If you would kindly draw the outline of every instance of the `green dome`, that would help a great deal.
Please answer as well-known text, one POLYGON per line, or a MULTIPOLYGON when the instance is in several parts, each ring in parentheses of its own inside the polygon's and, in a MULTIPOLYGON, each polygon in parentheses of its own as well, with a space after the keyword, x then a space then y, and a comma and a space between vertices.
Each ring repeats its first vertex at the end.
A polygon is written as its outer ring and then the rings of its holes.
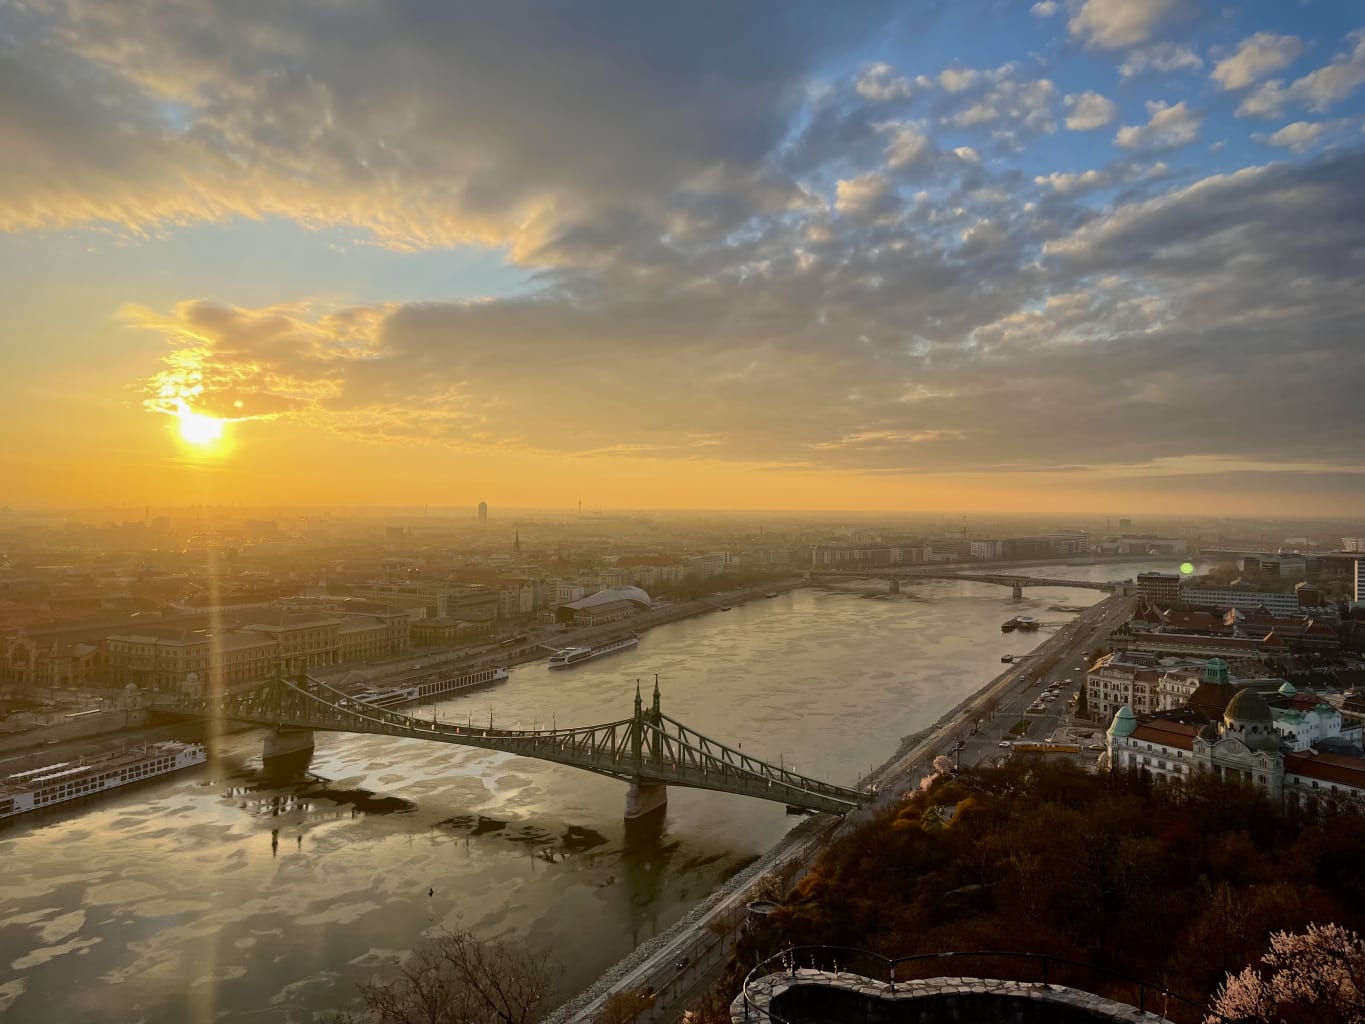
POLYGON ((1278 691, 1282 695, 1288 697, 1296 695, 1298 691, 1290 681, 1285 681, 1278 691))
POLYGON ((1240 690, 1229 702, 1225 710, 1224 719, 1229 724, 1237 723, 1246 725, 1257 724, 1271 725, 1272 716, 1268 705, 1263 697, 1256 691, 1248 687, 1240 690))
POLYGON ((1136 716, 1129 706, 1124 705, 1117 711, 1111 724, 1107 731, 1108 736, 1123 737, 1131 735, 1136 729, 1138 724, 1136 716))

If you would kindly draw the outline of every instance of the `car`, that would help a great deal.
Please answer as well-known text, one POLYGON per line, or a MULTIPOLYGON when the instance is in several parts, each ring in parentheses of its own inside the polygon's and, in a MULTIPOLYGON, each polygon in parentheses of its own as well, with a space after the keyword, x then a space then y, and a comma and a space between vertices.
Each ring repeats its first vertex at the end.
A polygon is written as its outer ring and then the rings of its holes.
POLYGON ((680 971, 686 969, 691 963, 691 958, 684 956, 675 961, 674 965, 675 969, 680 970, 680 971))
POLYGON ((1100 752, 1105 750, 1105 746, 1101 744, 1089 744, 1086 749, 1090 751, 1100 752))
POLYGON ((1001 740, 997 745, 1001 748, 1010 748, 1012 745, 1010 741, 1006 740, 1001 740))

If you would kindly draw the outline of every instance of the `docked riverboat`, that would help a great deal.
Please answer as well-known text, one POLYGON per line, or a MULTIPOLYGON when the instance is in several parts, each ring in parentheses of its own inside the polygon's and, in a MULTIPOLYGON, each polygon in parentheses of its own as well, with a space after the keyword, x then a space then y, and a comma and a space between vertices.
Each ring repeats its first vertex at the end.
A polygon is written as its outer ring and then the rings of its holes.
POLYGON ((64 762, 10 774, 0 785, 0 821, 32 811, 56 806, 109 791, 132 783, 205 763, 207 756, 204 744, 163 741, 138 749, 95 759, 64 762))
POLYGON ((568 668, 584 662, 638 646, 639 636, 631 635, 613 640, 594 646, 578 646, 565 648, 554 653, 548 660, 548 667, 552 669, 568 668))
POLYGON ((422 701, 433 700, 509 679, 508 668, 488 668, 467 673, 426 681, 408 686, 358 693, 351 699, 370 706, 388 708, 422 701))

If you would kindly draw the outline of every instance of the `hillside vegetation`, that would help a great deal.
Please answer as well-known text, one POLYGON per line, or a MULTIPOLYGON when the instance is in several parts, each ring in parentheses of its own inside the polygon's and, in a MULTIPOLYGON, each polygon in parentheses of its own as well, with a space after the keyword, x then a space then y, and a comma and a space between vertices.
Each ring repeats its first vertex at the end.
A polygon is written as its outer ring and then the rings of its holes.
MULTIPOLYGON (((1138 774, 1090 775, 1066 764, 1030 764, 1018 757, 1004 767, 949 777, 887 811, 829 849, 766 925, 746 939, 736 963, 752 966, 758 958, 792 945, 844 945, 895 956, 950 950, 1026 950, 1094 963, 1188 994, 1204 1005, 1227 975, 1255 961, 1267 949, 1272 930, 1302 931, 1310 922, 1336 922, 1358 931, 1365 922, 1365 874, 1358 865, 1365 846, 1365 818, 1349 807, 1332 806, 1313 811, 1279 808, 1253 789, 1201 778, 1183 786, 1156 786, 1138 774)), ((969 973, 966 962, 949 971, 940 963, 927 973, 969 973)), ((1131 995, 1115 984, 1109 994, 1131 995)))

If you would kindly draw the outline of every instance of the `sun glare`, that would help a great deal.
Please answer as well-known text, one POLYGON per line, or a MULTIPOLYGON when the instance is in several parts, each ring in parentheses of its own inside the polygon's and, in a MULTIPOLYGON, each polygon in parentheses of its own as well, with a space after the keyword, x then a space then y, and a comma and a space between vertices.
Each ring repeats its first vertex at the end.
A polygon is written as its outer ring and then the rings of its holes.
POLYGON ((213 417, 183 409, 178 413, 180 435, 186 442, 194 446, 205 447, 212 445, 222 439, 224 428, 224 421, 213 417))

